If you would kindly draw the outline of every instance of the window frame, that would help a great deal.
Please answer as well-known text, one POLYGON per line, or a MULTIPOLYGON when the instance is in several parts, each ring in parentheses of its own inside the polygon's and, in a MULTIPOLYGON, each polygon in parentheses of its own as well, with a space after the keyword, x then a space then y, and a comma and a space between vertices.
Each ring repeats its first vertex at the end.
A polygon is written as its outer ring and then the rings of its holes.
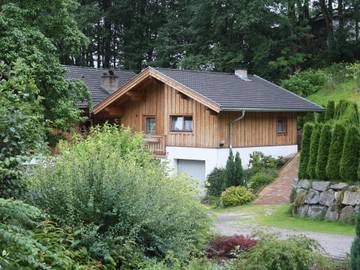
POLYGON ((144 118, 144 134, 147 135, 153 136, 157 134, 157 125, 156 116, 154 115, 145 115, 143 116, 144 118), (154 119, 155 123, 155 129, 154 133, 148 133, 147 126, 147 119, 151 119, 150 118, 154 119))
POLYGON ((287 135, 287 119, 285 118, 277 118, 276 121, 276 127, 275 125, 276 130, 276 134, 279 135, 287 135), (279 131, 278 128, 278 124, 280 120, 281 122, 282 120, 284 129, 283 131, 279 131))
POLYGON ((194 129, 194 119, 192 114, 179 114, 175 115, 169 115, 169 131, 172 133, 177 133, 175 134, 184 133, 189 134, 193 133, 194 129), (182 117, 184 118, 184 122, 183 127, 184 129, 185 122, 185 118, 191 118, 192 123, 192 127, 191 130, 184 130, 186 129, 178 130, 174 130, 173 127, 173 121, 172 121, 174 117, 182 117))

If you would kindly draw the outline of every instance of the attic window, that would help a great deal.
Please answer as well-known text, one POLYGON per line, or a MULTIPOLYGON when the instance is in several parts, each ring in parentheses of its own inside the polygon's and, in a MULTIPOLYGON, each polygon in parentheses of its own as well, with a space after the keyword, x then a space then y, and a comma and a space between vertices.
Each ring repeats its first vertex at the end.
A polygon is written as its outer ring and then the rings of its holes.
POLYGON ((276 126, 276 130, 277 134, 286 134, 287 130, 286 120, 284 119, 277 119, 276 126))

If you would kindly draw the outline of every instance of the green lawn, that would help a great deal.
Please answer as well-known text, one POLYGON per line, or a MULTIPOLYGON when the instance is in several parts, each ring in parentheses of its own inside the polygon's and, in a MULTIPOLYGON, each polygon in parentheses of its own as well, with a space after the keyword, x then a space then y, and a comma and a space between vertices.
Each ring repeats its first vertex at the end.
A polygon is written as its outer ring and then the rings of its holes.
POLYGON ((333 100, 336 102, 343 99, 344 100, 355 102, 360 106, 360 92, 356 90, 357 88, 357 84, 355 80, 351 80, 341 83, 337 84, 336 87, 325 87, 316 93, 308 97, 307 98, 312 101, 319 104, 324 105, 326 105, 329 100, 333 100))
POLYGON ((244 214, 241 221, 244 224, 257 224, 257 225, 304 231, 308 231, 346 235, 355 235, 355 228, 354 226, 337 222, 331 222, 307 218, 293 217, 288 214, 289 209, 289 205, 272 206, 272 205, 249 205, 223 209, 212 209, 213 213, 240 212, 244 214))

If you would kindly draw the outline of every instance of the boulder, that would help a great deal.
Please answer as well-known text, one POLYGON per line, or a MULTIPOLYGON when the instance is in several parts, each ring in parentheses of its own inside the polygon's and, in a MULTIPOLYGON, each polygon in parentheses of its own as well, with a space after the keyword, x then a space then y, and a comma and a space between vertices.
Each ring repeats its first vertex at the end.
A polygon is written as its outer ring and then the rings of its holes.
POLYGON ((347 183, 339 182, 341 183, 334 184, 330 186, 331 189, 338 190, 343 190, 348 187, 348 184, 347 183))
POLYGON ((320 199, 320 197, 319 192, 312 189, 306 194, 305 199, 305 203, 308 204, 318 204, 320 199))
POLYGON ((340 216, 340 220, 345 223, 350 223, 350 224, 354 223, 355 210, 354 209, 352 206, 345 206, 341 211, 340 216))
POLYGON ((335 192, 333 190, 329 190, 320 193, 320 197, 319 201, 321 205, 330 206, 328 207, 335 205, 336 201, 335 196, 335 192))
POLYGON ((337 207, 329 207, 326 212, 325 217, 326 220, 334 221, 338 220, 339 216, 339 211, 335 208, 337 207))
POLYGON ((355 192, 356 191, 360 188, 359 187, 354 185, 352 185, 348 187, 347 190, 355 192))
POLYGON ((330 185, 330 182, 326 181, 316 181, 312 182, 312 188, 315 190, 319 191, 323 191, 327 190, 330 185))
POLYGON ((342 204, 349 205, 356 205, 360 204, 360 192, 356 192, 346 191, 345 190, 342 202, 342 204))
POLYGON ((326 213, 327 209, 327 207, 323 206, 315 205, 311 205, 313 206, 309 206, 308 212, 308 216, 315 219, 323 219, 326 213))
POLYGON ((309 180, 305 179, 303 180, 299 180, 297 183, 297 188, 308 189, 311 187, 311 182, 309 180))
POLYGON ((303 217, 307 216, 309 207, 308 205, 303 205, 297 208, 297 215, 303 217))

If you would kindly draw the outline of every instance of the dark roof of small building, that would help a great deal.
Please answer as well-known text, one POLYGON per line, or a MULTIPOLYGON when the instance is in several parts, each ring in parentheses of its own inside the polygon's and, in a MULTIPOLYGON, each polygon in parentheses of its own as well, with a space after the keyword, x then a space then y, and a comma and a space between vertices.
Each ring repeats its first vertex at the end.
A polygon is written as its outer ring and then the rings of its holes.
POLYGON ((248 80, 244 80, 240 78, 233 73, 226 73, 206 71, 198 71, 182 70, 162 68, 154 68, 158 71, 170 78, 195 91, 201 95, 219 104, 222 111, 237 111, 241 110, 254 111, 322 111, 322 107, 281 87, 256 75, 248 75, 248 80))
MULTIPOLYGON (((92 105, 95 106, 111 94, 101 87, 101 78, 104 73, 108 73, 109 69, 74 66, 65 65, 66 72, 65 77, 69 79, 79 79, 84 81, 88 88, 90 92, 92 99, 92 105)), ((118 76, 119 80, 119 85, 118 83, 119 88, 130 80, 136 75, 130 71, 118 70, 114 70, 114 75, 118 76)), ((81 103, 80 107, 86 106, 86 103, 81 103)))

